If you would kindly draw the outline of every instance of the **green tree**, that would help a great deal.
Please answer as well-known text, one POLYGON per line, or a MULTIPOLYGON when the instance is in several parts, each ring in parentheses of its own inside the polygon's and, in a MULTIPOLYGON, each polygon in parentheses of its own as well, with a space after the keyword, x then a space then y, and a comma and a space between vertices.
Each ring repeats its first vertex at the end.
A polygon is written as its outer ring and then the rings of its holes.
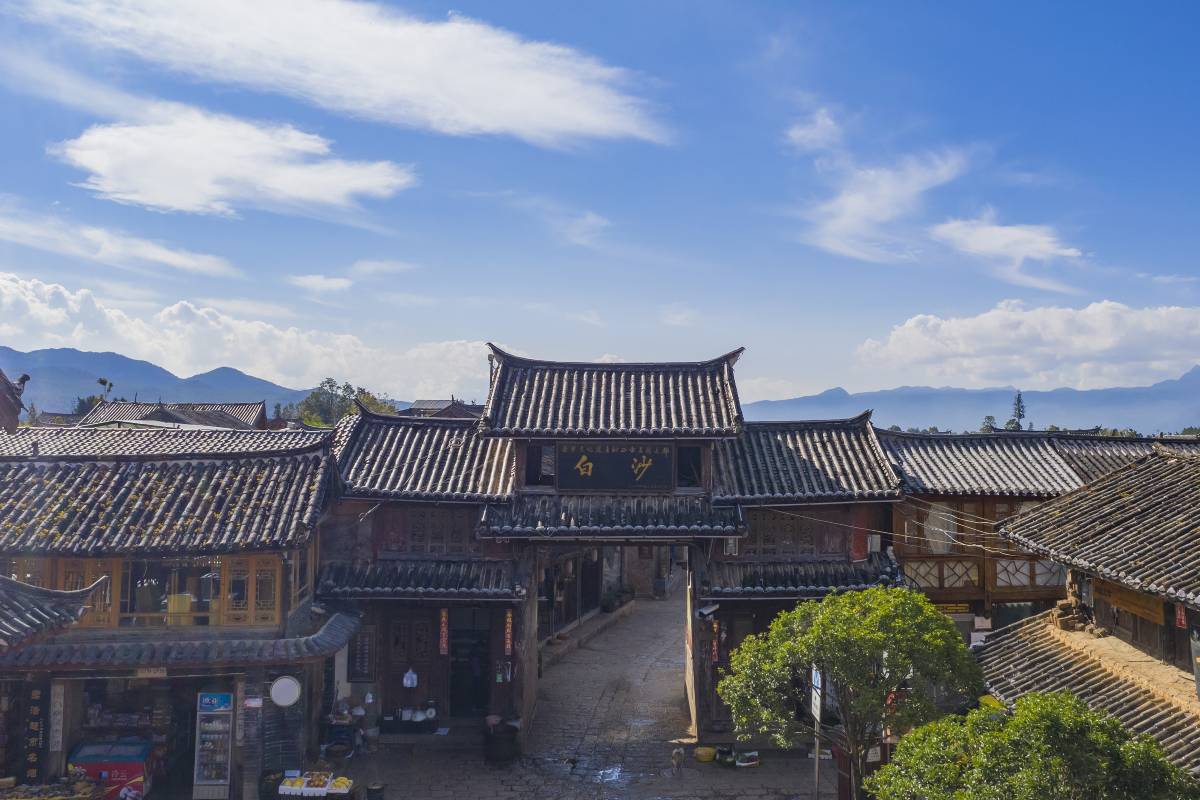
POLYGON ((71 413, 76 414, 86 414, 98 403, 103 399, 100 395, 89 395, 85 397, 77 397, 71 413))
POLYGON ((903 730, 937 717, 936 693, 978 695, 982 685, 979 668, 965 646, 955 625, 921 594, 907 589, 876 588, 830 595, 818 602, 805 602, 779 615, 764 634, 749 637, 731 653, 730 666, 718 685, 718 694, 731 709, 737 733, 742 738, 767 734, 779 747, 790 747, 812 734, 810 725, 799 720, 796 710, 807 705, 810 667, 821 670, 842 720, 839 740, 850 758, 852 784, 860 786, 869 748, 877 745, 884 728, 903 730))
POLYGON ((1200 790, 1167 761, 1163 751, 1149 736, 1132 736, 1116 719, 1094 711, 1068 691, 1051 694, 1029 694, 1017 701, 1011 713, 982 706, 964 717, 949 716, 915 729, 902 738, 890 763, 868 778, 866 785, 878 800, 1197 800, 1200 790))
MULTIPOLYGON (((361 387, 356 387, 348 382, 339 384, 333 377, 325 378, 296 408, 294 416, 307 424, 317 426, 332 426, 343 416, 349 413, 355 413, 355 399, 370 410, 385 413, 393 412, 394 408, 386 395, 377 395, 361 387)), ((284 409, 285 414, 291 406, 284 409)))
POLYGON ((980 427, 980 432, 985 433, 993 433, 997 428, 996 417, 992 415, 988 415, 984 417, 980 427))

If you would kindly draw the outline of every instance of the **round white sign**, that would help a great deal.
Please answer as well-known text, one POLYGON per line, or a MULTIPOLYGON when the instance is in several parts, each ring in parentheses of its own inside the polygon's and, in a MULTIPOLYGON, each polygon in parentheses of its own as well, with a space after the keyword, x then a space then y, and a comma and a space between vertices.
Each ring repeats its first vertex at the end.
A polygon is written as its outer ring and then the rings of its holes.
POLYGON ((281 676, 272 682, 270 689, 270 697, 277 706, 286 707, 294 705, 301 698, 301 684, 297 679, 291 676, 281 676))

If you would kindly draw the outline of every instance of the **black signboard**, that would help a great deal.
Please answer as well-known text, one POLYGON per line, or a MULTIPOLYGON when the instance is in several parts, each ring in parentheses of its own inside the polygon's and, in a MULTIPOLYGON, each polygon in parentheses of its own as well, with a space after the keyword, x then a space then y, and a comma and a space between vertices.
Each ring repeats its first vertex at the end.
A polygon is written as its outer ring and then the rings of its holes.
POLYGON ((559 442, 557 446, 556 470, 558 490, 571 492, 654 491, 673 491, 675 484, 675 456, 673 444, 660 442, 643 443, 629 442, 559 442))
POLYGON ((375 661, 376 649, 376 631, 374 626, 365 624, 351 640, 348 650, 347 678, 348 682, 375 682, 376 665, 375 661))

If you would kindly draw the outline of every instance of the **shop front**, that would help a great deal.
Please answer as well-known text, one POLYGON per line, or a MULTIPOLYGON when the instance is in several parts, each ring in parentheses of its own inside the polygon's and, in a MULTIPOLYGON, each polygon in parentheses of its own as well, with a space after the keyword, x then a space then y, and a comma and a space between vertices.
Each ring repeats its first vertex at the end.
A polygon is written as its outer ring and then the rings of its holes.
POLYGON ((357 603, 363 614, 363 625, 333 666, 335 690, 328 699, 331 714, 350 712, 359 718, 358 728, 386 737, 435 734, 440 728, 481 732, 487 719, 517 722, 532 710, 536 678, 535 610, 517 563, 507 560, 410 560, 382 561, 369 565, 328 564, 323 569, 317 593, 327 601, 357 603))

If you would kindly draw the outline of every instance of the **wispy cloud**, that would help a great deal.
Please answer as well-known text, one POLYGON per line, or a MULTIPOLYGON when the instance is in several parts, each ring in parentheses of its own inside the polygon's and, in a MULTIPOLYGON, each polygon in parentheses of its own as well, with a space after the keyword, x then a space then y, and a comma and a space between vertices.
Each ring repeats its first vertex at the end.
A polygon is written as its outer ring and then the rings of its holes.
POLYGON ((966 171, 969 162, 966 153, 958 149, 947 149, 942 151, 908 156, 891 166, 869 167, 852 166, 839 172, 837 192, 834 197, 807 210, 805 216, 811 223, 803 238, 807 243, 835 254, 870 262, 888 262, 912 258, 912 241, 889 230, 889 225, 912 214, 920 208, 925 194, 956 179, 966 171))
POLYGON ((160 242, 134 236, 112 229, 75 223, 60 217, 33 213, 26 210, 13 198, 0 195, 0 240, 42 251, 121 268, 159 271, 163 268, 176 271, 218 277, 239 277, 242 273, 223 257, 173 247, 160 242))
POLYGON ((193 301, 200 305, 217 309, 224 312, 242 316, 276 318, 281 319, 297 317, 296 311, 287 306, 277 303, 248 298, 224 297, 200 297, 193 301))
POLYGON ((409 262, 387 259, 360 259, 352 264, 349 271, 353 275, 361 277, 404 273, 418 269, 417 265, 409 262))
POLYGON ((883 340, 869 339, 858 348, 859 360, 872 367, 898 368, 910 373, 918 370, 968 386, 1011 385, 1033 388, 1075 387, 1080 388, 1141 384, 1176 376, 1195 365, 1200 348, 1200 308, 1172 306, 1135 308, 1115 301, 1095 302, 1081 308, 1057 307, 1028 307, 1017 301, 1006 301, 981 314, 961 317, 944 317, 927 314, 917 315, 894 327, 883 340))
POLYGON ((665 325, 675 327, 687 327, 696 324, 700 318, 699 312, 692 307, 679 303, 674 303, 660 309, 660 321, 665 325))
POLYGON ((793 147, 802 152, 815 152, 829 149, 840 144, 842 137, 842 128, 828 108, 822 107, 817 109, 805 120, 793 124, 786 132, 786 140, 793 147))
POLYGON ((1027 261, 1047 262, 1057 259, 1077 260, 1083 256, 1082 251, 1063 242, 1053 226, 1024 224, 1004 225, 997 223, 995 212, 988 208, 980 217, 972 219, 952 219, 932 227, 929 232, 933 238, 963 253, 980 258, 991 264, 996 275, 1009 283, 1039 289, 1063 292, 1075 292, 1073 288, 1054 278, 1029 274, 1024 268, 1027 261))
POLYGON ((328 276, 321 274, 305 274, 303 275, 290 275, 287 279, 288 283, 311 293, 336 292, 347 290, 353 285, 353 281, 349 278, 333 276, 328 276))
POLYGON ((106 199, 162 211, 228 215, 243 207, 310 213, 318 211, 355 209, 360 199, 389 197, 417 183, 413 167, 388 161, 356 161, 332 157, 331 141, 286 124, 243 119, 182 104, 143 98, 102 84, 25 51, 0 52, 0 79, 12 88, 117 120, 91 126, 78 137, 53 144, 47 149, 52 156, 88 174, 81 185, 106 199))
POLYGON ((669 139, 665 127, 655 119, 645 101, 629 91, 635 76, 570 47, 525 39, 508 31, 454 13, 445 21, 428 21, 373 3, 344 0, 177 0, 168 4, 146 0, 28 0, 21 5, 26 18, 49 25, 98 48, 121 50, 150 62, 205 79, 288 95, 326 108, 377 121, 456 135, 508 134, 539 145, 558 145, 585 138, 630 138, 661 142, 669 139))

